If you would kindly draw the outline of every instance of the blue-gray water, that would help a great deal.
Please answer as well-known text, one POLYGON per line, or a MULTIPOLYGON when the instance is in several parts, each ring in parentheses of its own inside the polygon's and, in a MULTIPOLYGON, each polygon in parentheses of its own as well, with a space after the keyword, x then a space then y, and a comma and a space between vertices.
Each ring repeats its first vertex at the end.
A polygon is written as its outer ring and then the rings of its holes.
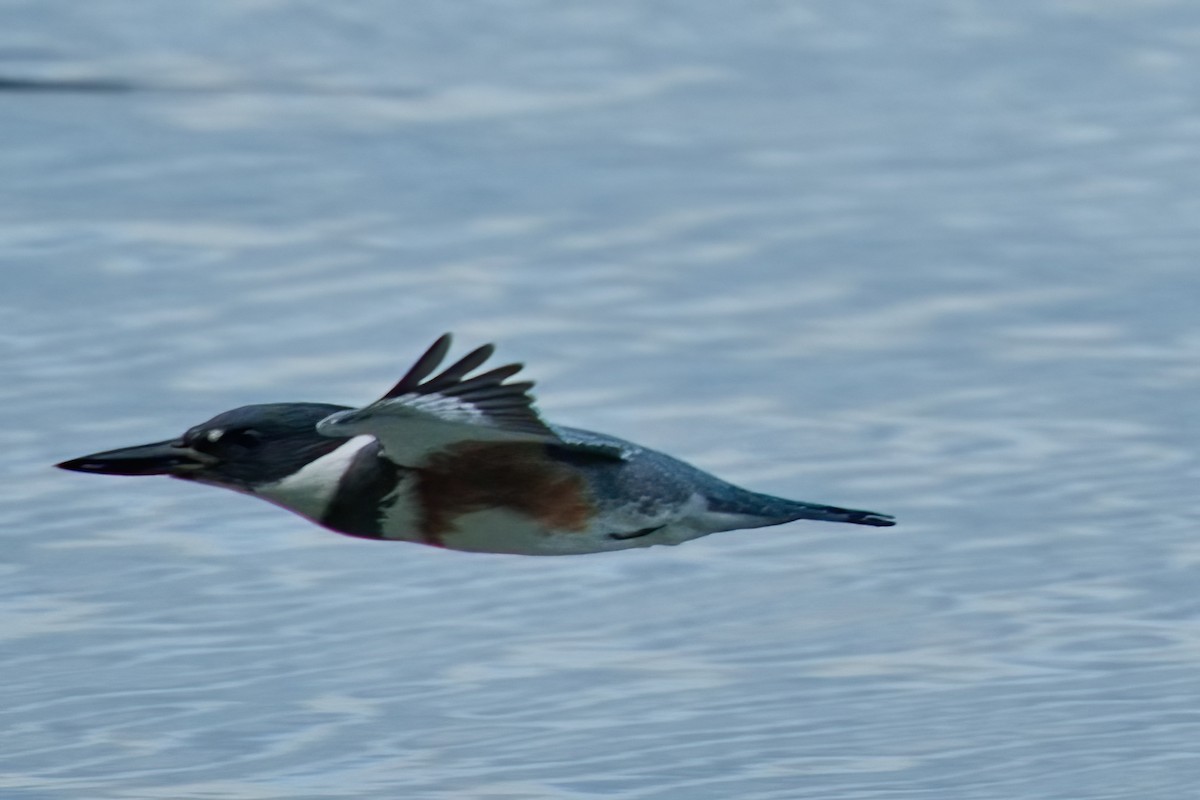
POLYGON ((1192 798, 1200 784, 1200 535, 1195 504, 1200 363, 1200 10, 1192 2, 631 2, 145 2, 8 2, 0 40, 0 91, 0 448, 0 798, 10 800, 419 798, 701 800, 1039 800, 1192 798), (889 531, 813 523, 717 535, 685 546, 562 559, 479 556, 340 538, 253 499, 170 481, 86 477, 49 468, 63 457, 165 437, 231 406, 279 399, 361 403, 377 395, 443 329, 528 363, 547 417, 654 445, 758 490, 896 513, 902 525, 889 531))

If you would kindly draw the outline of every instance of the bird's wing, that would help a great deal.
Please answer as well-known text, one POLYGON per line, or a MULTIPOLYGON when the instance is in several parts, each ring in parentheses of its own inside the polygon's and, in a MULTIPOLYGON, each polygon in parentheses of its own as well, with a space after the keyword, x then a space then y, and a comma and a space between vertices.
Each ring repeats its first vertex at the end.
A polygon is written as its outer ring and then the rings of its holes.
POLYGON ((627 461, 643 449, 636 445, 618 438, 586 430, 553 425, 552 429, 561 441, 560 446, 570 451, 609 460, 621 462, 627 461))
POLYGON ((382 398, 363 408, 336 413, 318 422, 317 431, 332 438, 368 434, 377 438, 387 459, 406 466, 420 467, 435 453, 455 444, 467 442, 526 442, 561 443, 560 437, 544 423, 532 405, 533 399, 529 393, 532 382, 505 382, 522 369, 522 364, 509 364, 469 377, 470 373, 482 366, 494 352, 493 344, 479 347, 434 376, 449 350, 451 337, 447 333, 436 341, 382 398))

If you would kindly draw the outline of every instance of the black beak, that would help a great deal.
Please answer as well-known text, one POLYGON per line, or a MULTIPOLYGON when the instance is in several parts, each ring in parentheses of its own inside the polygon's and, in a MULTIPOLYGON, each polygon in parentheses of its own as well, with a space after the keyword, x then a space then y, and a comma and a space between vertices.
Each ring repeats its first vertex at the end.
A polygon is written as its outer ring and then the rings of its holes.
POLYGON ((214 463, 216 459, 184 445, 176 440, 172 440, 96 453, 60 463, 55 466, 67 470, 88 473, 115 475, 180 475, 214 463))

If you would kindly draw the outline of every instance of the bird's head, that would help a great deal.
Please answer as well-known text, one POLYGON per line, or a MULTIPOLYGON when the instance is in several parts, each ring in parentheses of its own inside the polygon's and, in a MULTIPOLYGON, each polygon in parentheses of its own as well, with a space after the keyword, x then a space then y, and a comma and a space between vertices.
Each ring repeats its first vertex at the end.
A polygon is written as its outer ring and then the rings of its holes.
POLYGON ((334 413, 345 410, 346 406, 312 403, 277 403, 245 406, 227 411, 191 428, 175 439, 96 453, 60 463, 59 468, 86 473, 120 475, 164 475, 244 491, 279 481, 344 443, 346 438, 332 438, 317 432, 316 423, 334 413))

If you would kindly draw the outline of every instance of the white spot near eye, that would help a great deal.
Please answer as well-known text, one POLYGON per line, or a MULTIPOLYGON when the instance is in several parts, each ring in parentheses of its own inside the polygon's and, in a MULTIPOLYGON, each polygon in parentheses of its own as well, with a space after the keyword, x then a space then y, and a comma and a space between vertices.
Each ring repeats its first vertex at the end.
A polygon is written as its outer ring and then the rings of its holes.
POLYGON ((205 438, 209 441, 214 443, 219 441, 226 432, 222 429, 212 429, 205 434, 205 438))

